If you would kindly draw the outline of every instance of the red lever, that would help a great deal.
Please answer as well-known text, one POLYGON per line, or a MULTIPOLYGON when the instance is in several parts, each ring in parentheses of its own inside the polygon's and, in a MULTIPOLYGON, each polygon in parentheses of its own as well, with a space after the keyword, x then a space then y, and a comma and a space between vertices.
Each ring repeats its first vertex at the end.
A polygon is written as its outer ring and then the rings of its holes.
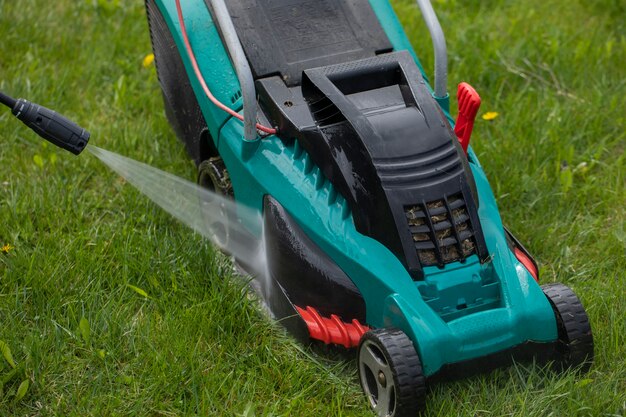
POLYGON ((465 82, 461 82, 458 87, 457 96, 459 113, 456 121, 454 130, 463 149, 467 154, 467 151, 476 116, 481 103, 481 99, 479 95, 472 86, 465 82))

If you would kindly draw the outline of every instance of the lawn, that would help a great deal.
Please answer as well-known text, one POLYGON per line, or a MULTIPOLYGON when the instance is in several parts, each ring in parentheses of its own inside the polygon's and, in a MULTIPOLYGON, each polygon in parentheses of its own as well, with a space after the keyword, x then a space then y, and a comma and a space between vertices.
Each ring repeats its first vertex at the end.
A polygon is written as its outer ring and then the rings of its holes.
MULTIPOLYGON (((235 279, 231 263, 183 225, 174 220, 88 154, 78 158, 47 145, 2 109, 0 115, 0 246, 7 245, 0 258, 0 415, 80 415, 369 416, 357 379, 354 361, 329 358, 298 344, 261 314, 241 279, 235 279)), ((489 177, 505 222, 540 261, 542 283, 561 281, 579 293, 591 319, 596 345, 596 361, 588 375, 556 375, 537 366, 519 365, 485 375, 434 386, 428 400, 428 416, 626 416, 626 131, 626 6, 623 1, 491 0, 476 1, 438 0, 434 5, 447 36, 449 55, 449 87, 452 92, 459 81, 469 81, 483 96, 482 112, 498 112, 494 120, 477 119, 473 145, 489 177)), ((0 90, 60 110, 92 131, 92 143, 193 180, 196 170, 166 122, 154 66, 142 64, 151 51, 143 1, 97 0, 0 0, 0 90)), ((394 5, 429 73, 432 66, 431 45, 412 0, 394 1, 394 5)))

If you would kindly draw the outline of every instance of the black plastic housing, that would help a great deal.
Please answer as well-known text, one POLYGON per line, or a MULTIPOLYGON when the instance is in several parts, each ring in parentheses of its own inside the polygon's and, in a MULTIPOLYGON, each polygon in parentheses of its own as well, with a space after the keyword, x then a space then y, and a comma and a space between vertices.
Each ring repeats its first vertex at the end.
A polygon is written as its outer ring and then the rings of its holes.
POLYGON ((281 320, 293 314, 293 304, 303 308, 310 306, 315 307, 323 316, 337 315, 347 322, 356 319, 364 323, 366 319, 365 302, 359 290, 351 280, 307 235, 292 218, 278 201, 268 195, 264 201, 265 245, 268 256, 268 267, 272 287, 268 299, 273 313, 281 320), (280 297, 283 292, 286 298, 280 297), (283 305, 286 301, 290 305, 283 305))
POLYGON ((423 267, 434 265, 441 267, 448 263, 465 260, 470 255, 477 254, 481 260, 488 259, 488 254, 477 212, 478 203, 474 180, 466 157, 440 108, 432 97, 417 66, 408 52, 400 51, 357 61, 304 70, 301 86, 289 87, 277 76, 256 81, 261 104, 272 124, 278 126, 281 138, 286 141, 297 140, 349 204, 357 230, 381 242, 403 262, 414 279, 423 279, 423 267))
MULTIPOLYGON (((347 1, 327 0, 228 0, 226 3, 255 79, 278 75, 289 87, 301 84, 302 70, 361 59, 392 50, 392 46, 381 26, 368 0, 351 0, 347 1)), ((205 0, 207 5, 211 10, 211 1, 205 0)))

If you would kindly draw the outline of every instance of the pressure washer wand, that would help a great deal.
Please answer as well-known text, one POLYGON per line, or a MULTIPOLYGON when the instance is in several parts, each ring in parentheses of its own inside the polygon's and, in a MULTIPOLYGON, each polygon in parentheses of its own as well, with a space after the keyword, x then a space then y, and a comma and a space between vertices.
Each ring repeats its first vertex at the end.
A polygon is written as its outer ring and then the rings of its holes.
POLYGON ((86 146, 90 137, 90 133, 86 130, 67 118, 49 109, 24 99, 15 99, 1 92, 0 93, 0 102, 10 108, 15 116, 40 136, 57 146, 67 150, 76 155, 80 154, 86 146))

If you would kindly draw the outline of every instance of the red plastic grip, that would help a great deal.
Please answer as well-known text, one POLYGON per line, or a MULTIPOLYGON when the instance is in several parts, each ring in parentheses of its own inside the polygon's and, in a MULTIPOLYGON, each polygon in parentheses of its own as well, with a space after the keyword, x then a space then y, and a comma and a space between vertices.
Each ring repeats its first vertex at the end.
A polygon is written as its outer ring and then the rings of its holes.
POLYGON ((343 322, 339 316, 333 314, 328 318, 321 316, 315 308, 308 306, 304 308, 297 306, 295 307, 307 325, 310 337, 328 344, 342 345, 346 348, 352 348, 358 346, 361 338, 366 332, 370 330, 368 326, 361 324, 357 319, 353 319, 350 323, 343 322))
POLYGON ((467 149, 469 144, 476 116, 481 103, 481 99, 479 95, 472 86, 465 82, 463 82, 458 85, 457 96, 459 113, 456 122, 454 131, 465 153, 467 153, 467 149))

